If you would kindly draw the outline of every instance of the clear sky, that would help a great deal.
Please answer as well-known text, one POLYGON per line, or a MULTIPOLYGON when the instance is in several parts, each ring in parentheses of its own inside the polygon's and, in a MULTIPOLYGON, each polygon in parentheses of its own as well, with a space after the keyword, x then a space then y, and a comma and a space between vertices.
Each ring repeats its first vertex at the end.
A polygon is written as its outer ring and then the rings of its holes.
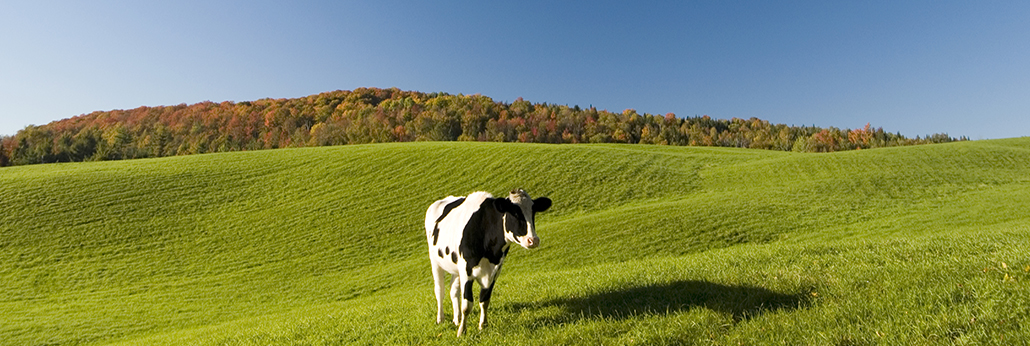
POLYGON ((723 119, 756 117, 777 123, 858 128, 868 124, 912 137, 940 132, 977 139, 1030 136, 1030 1, 659 1, 512 1, 507 3, 475 1, 321 1, 12 1, 0 4, 0 135, 11 135, 30 123, 36 125, 93 111, 214 101, 299 97, 330 90, 375 87, 457 94, 482 94, 507 103, 521 96, 529 101, 621 111, 627 108, 654 114, 705 115, 723 119))

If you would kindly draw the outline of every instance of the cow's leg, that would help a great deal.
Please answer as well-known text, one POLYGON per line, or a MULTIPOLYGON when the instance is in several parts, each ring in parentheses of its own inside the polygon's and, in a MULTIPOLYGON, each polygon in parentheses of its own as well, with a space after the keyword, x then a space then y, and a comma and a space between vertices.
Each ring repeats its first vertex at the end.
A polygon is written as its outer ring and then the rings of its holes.
POLYGON ((472 288, 474 281, 473 279, 463 275, 460 279, 462 290, 463 299, 461 299, 461 308, 457 333, 459 337, 463 334, 466 328, 466 318, 471 309, 473 297, 473 293, 472 288))
POLYGON ((432 264, 432 271, 434 280, 436 301, 438 306, 437 320, 436 323, 438 324, 442 322, 444 316, 443 299, 447 289, 447 285, 445 280, 447 274, 445 270, 434 262, 432 264))
POLYGON ((489 305, 489 301, 492 291, 492 287, 490 288, 482 288, 480 292, 480 314, 479 329, 482 330, 484 329, 487 323, 487 309, 489 305))
POLYGON ((487 326, 487 312, 494 285, 499 274, 501 266, 497 265, 491 275, 487 275, 480 279, 481 290, 479 295, 480 305, 480 314, 479 329, 482 330, 487 326))
POLYGON ((460 308, 460 303, 461 295, 459 275, 453 274, 451 277, 451 284, 450 295, 452 304, 453 314, 453 318, 452 320, 455 326, 459 326, 460 308))

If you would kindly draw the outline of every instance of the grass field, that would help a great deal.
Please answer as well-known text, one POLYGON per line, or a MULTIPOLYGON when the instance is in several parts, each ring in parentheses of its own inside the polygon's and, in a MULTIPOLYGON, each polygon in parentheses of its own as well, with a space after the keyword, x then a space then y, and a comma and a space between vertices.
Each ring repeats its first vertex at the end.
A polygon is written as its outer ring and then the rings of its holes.
POLYGON ((1028 344, 1030 328, 1030 138, 1023 138, 818 154, 712 148, 629 145, 541 145, 478 143, 403 143, 246 152, 127 161, 7 167, 0 171, 0 345, 112 344, 137 345, 404 344, 1028 344), (533 197, 549 196, 556 204, 536 222, 543 245, 536 250, 513 249, 491 301, 491 327, 455 339, 453 324, 435 325, 435 304, 422 224, 426 207, 436 199, 485 189, 499 195, 514 187, 524 187, 533 197))

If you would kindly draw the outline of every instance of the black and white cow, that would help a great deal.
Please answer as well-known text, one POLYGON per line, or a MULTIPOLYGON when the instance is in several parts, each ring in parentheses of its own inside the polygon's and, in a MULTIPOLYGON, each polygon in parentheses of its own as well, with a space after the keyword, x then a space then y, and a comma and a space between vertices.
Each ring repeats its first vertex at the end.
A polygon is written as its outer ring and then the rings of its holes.
POLYGON ((533 199, 521 188, 510 192, 508 198, 496 198, 486 192, 476 192, 460 197, 451 196, 433 203, 427 210, 425 224, 429 253, 435 285, 435 293, 438 305, 437 323, 441 323, 444 317, 443 298, 449 285, 454 316, 453 321, 458 328, 457 335, 462 335, 465 330, 465 317, 470 311, 473 298, 473 281, 478 281, 481 288, 479 296, 480 304, 480 315, 479 330, 487 325, 487 310, 493 287, 511 243, 516 243, 527 249, 536 248, 541 243, 535 228, 535 213, 547 210, 552 204, 551 200, 545 197, 533 199), (449 284, 445 281, 446 273, 452 274, 449 284))

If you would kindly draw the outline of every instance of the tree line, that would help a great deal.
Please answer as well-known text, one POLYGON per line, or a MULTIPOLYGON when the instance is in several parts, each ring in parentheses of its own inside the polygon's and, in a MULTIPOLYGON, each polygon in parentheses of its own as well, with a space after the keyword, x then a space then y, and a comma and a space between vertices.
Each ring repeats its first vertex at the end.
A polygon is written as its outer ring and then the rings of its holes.
POLYGON ((294 99, 265 99, 243 102, 200 103, 94 112, 38 126, 28 126, 14 135, 0 138, 0 166, 61 162, 113 160, 249 150, 370 143, 421 141, 483 141, 549 143, 633 143, 662 145, 735 147, 804 152, 827 152, 968 140, 941 134, 910 138, 878 128, 843 129, 773 124, 757 118, 721 120, 700 116, 682 118, 670 113, 663 115, 641 114, 631 108, 620 112, 542 103, 531 103, 520 98, 511 103, 497 102, 486 96, 404 91, 398 89, 360 88, 352 91, 339 90, 294 99))

